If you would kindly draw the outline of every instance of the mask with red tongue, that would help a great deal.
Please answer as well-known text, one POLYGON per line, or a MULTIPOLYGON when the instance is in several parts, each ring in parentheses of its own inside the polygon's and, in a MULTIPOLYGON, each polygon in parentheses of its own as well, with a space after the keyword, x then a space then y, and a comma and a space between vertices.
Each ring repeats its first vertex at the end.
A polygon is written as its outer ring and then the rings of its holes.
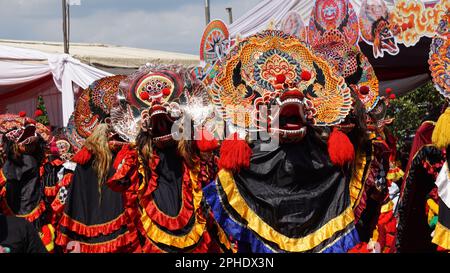
POLYGON ((279 90, 270 96, 266 96, 260 99, 257 99, 257 112, 256 110, 257 119, 260 123, 267 127, 272 136, 278 137, 282 143, 291 142, 297 142, 303 139, 307 132, 307 124, 310 122, 311 114, 314 110, 310 102, 306 100, 304 94, 301 92, 291 84, 289 85, 281 81, 286 78, 282 75, 276 78, 277 80, 274 85, 275 88, 280 88, 279 90), (262 106, 265 106, 270 112, 269 116, 262 113, 263 109, 262 106))
POLYGON ((368 44, 372 46, 373 50, 373 56, 376 58, 384 57, 384 53, 391 55, 396 55, 400 52, 395 37, 400 31, 399 27, 391 23, 389 10, 385 2, 381 0, 362 0, 359 15, 359 21, 361 38, 368 44))
POLYGON ((235 171, 248 165, 243 159, 241 166, 230 164, 235 156, 234 151, 239 150, 239 154, 248 159, 248 150, 244 145, 246 139, 245 135, 253 138, 255 130, 259 135, 269 134, 272 140, 279 139, 281 143, 296 142, 300 144, 309 131, 318 130, 322 127, 336 126, 344 120, 351 110, 352 103, 350 90, 341 76, 337 75, 328 62, 317 55, 297 39, 279 31, 268 30, 250 37, 240 42, 221 65, 210 91, 213 96, 213 101, 229 127, 243 133, 237 140, 234 136, 222 145, 221 152, 222 166, 235 171), (225 150, 224 146, 230 147, 225 150))
POLYGON ((177 65, 146 65, 120 83, 118 98, 118 104, 111 110, 111 121, 115 131, 123 138, 132 143, 143 141, 162 149, 168 145, 176 144, 181 139, 190 140, 189 136, 184 137, 184 131, 180 127, 188 126, 191 122, 197 127, 209 121, 209 114, 210 98, 205 86, 197 79, 191 69, 177 65))
POLYGON ((174 133, 173 131, 174 123, 182 117, 180 107, 177 102, 167 103, 168 102, 163 103, 159 100, 155 100, 148 109, 144 110, 141 115, 142 119, 142 129, 150 134, 152 141, 157 147, 162 148, 166 146, 174 143, 174 133))

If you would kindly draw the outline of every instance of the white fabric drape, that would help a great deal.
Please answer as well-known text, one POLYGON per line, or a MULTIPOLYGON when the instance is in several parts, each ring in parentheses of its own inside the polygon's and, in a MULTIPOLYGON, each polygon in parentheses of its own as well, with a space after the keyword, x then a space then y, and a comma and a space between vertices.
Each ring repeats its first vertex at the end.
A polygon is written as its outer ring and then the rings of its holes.
POLYGON ((32 81, 37 80, 41 78, 50 74, 51 72, 47 64, 36 64, 18 63, 11 61, 0 61, 0 85, 14 85, 32 81))
POLYGON ((39 79, 52 73, 55 85, 62 95, 62 112, 64 125, 66 125, 74 109, 73 83, 83 88, 87 88, 92 82, 100 78, 113 75, 112 74, 84 64, 67 54, 50 54, 34 50, 17 48, 6 46, 0 46, 0 86, 8 86, 17 84, 21 84, 39 79))

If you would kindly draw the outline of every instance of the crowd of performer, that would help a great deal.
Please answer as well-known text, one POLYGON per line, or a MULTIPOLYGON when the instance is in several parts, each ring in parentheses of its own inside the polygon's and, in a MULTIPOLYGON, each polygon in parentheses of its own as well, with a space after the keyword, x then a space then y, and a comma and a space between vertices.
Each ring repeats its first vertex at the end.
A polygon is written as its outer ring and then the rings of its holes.
POLYGON ((131 75, 107 77, 94 82, 78 98, 74 112, 67 127, 54 132, 24 113, 0 115, 0 252, 101 253, 226 253, 323 252, 380 253, 450 251, 449 173, 450 109, 446 103, 438 120, 425 120, 417 131, 406 167, 400 163, 395 138, 387 127, 392 121, 386 114, 390 101, 396 98, 391 88, 381 96, 375 74, 367 59, 359 49, 349 44, 339 32, 329 32, 315 46, 308 46, 297 38, 275 30, 266 30, 240 41, 207 72, 176 65, 146 65, 131 75))

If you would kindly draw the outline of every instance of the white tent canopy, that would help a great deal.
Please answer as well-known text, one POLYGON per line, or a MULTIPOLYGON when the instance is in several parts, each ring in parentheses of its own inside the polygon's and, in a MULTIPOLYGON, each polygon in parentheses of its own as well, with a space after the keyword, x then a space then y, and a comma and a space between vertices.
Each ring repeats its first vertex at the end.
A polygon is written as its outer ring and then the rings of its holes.
POLYGON ((26 49, 0 45, 0 112, 18 112, 19 109, 28 110, 28 115, 32 115, 35 108, 36 110, 36 98, 38 94, 42 94, 48 97, 49 105, 47 106, 52 125, 61 126, 67 124, 68 120, 74 109, 74 98, 73 89, 74 85, 78 86, 82 88, 87 88, 93 81, 111 74, 89 66, 66 54, 52 54, 30 49, 26 49), (51 84, 47 83, 50 75, 53 83, 51 84))
MULTIPOLYGON (((94 67, 108 68, 114 68, 135 69, 147 63, 158 64, 170 64, 193 65, 198 65, 200 56, 181 53, 155 50, 139 48, 135 48, 111 45, 103 44, 75 43, 70 43, 70 55, 75 58, 94 67)), ((63 53, 63 47, 62 43, 55 42, 37 41, 0 40, 0 45, 11 46, 18 48, 31 49, 37 50, 48 53, 57 54, 63 53)))

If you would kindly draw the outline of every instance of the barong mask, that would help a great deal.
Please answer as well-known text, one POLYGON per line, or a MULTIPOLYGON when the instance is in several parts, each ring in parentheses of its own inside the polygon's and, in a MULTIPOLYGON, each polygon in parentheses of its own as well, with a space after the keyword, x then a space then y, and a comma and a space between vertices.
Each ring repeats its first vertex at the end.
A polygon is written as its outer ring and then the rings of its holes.
POLYGON ((260 132, 265 131, 274 136, 279 136, 282 141, 299 140, 306 134, 307 126, 333 126, 341 123, 350 112, 352 103, 350 91, 343 78, 338 76, 332 69, 327 62, 312 53, 309 48, 293 36, 287 35, 280 31, 269 30, 247 38, 234 47, 223 63, 210 91, 215 105, 225 120, 232 126, 243 129, 248 132, 255 130, 260 132))
POLYGON ((353 45, 357 45, 359 37, 359 31, 358 18, 354 10, 350 1, 340 0, 316 0, 312 10, 308 30, 308 43, 313 46, 314 46, 318 43, 322 36, 327 34, 327 32, 334 31, 338 31, 345 37, 348 44, 353 45))
POLYGON ((38 136, 36 132, 36 127, 31 123, 27 124, 26 124, 19 128, 14 129, 6 133, 5 136, 8 140, 18 144, 21 147, 25 147, 32 144, 36 142, 38 138, 38 136))
POLYGON ((364 112, 368 113, 374 109, 380 99, 379 94, 379 82, 372 67, 367 58, 358 47, 349 45, 342 33, 336 30, 330 30, 324 34, 313 48, 314 52, 329 62, 339 75, 345 78, 346 83, 350 88, 352 92, 353 102, 353 109, 347 117, 345 121, 338 125, 337 128, 345 133, 349 133, 356 127, 361 131, 365 131, 365 125, 366 119, 364 116, 364 112))
POLYGON ((397 26, 391 24, 389 18, 389 12, 385 3, 381 0, 363 0, 360 11, 359 18, 359 23, 361 31, 361 38, 373 47, 373 56, 376 58, 383 57, 385 52, 391 55, 395 55, 399 53, 399 49, 395 39, 395 35, 399 30, 397 26))
POLYGON ((153 144, 160 148, 182 138, 179 134, 183 133, 182 127, 187 115, 195 125, 201 127, 208 122, 212 114, 209 97, 205 87, 195 76, 191 69, 176 65, 166 66, 150 66, 145 66, 122 82, 118 96, 119 102, 113 109, 111 113, 112 126, 119 135, 131 143, 135 142, 139 132, 149 133, 153 144))
MULTIPOLYGON (((118 75, 116 76, 106 77, 93 82, 89 87, 82 91, 82 93, 78 99, 73 113, 69 120, 69 122, 65 133, 65 137, 73 148, 75 153, 83 146, 85 141, 92 133, 97 126, 102 123, 110 124, 110 112, 113 105, 117 104, 117 99, 118 87, 120 83, 126 77, 122 75, 118 75)), ((112 146, 124 141, 118 139, 112 132, 110 136, 112 146)))
POLYGON ((288 34, 296 37, 300 40, 306 43, 308 38, 307 32, 307 28, 304 23, 301 16, 297 11, 293 10, 289 12, 288 12, 284 18, 280 23, 280 25, 278 29, 288 34))
POLYGON ((19 153, 33 153, 34 147, 38 143, 41 138, 47 143, 50 138, 51 133, 49 129, 45 126, 29 118, 11 114, 0 115, 0 132, 3 136, 5 144, 10 143, 17 145, 19 153))
POLYGON ((429 60, 428 61, 435 88, 448 100, 450 100, 450 77, 449 73, 450 61, 450 11, 448 11, 442 18, 439 22, 438 27, 436 31, 436 35, 433 39, 430 47, 429 60))
POLYGON ((212 20, 206 27, 203 33, 200 43, 200 65, 193 70, 197 78, 204 82, 206 85, 210 85, 217 74, 218 63, 219 63, 229 51, 231 45, 230 34, 227 26, 222 20, 212 20))
POLYGON ((342 34, 337 31, 329 31, 321 38, 319 43, 313 47, 314 52, 328 61, 340 76, 344 77, 347 84, 364 105, 366 112, 370 112, 375 106, 379 99, 379 83, 374 70, 367 58, 358 47, 348 44, 342 34))

